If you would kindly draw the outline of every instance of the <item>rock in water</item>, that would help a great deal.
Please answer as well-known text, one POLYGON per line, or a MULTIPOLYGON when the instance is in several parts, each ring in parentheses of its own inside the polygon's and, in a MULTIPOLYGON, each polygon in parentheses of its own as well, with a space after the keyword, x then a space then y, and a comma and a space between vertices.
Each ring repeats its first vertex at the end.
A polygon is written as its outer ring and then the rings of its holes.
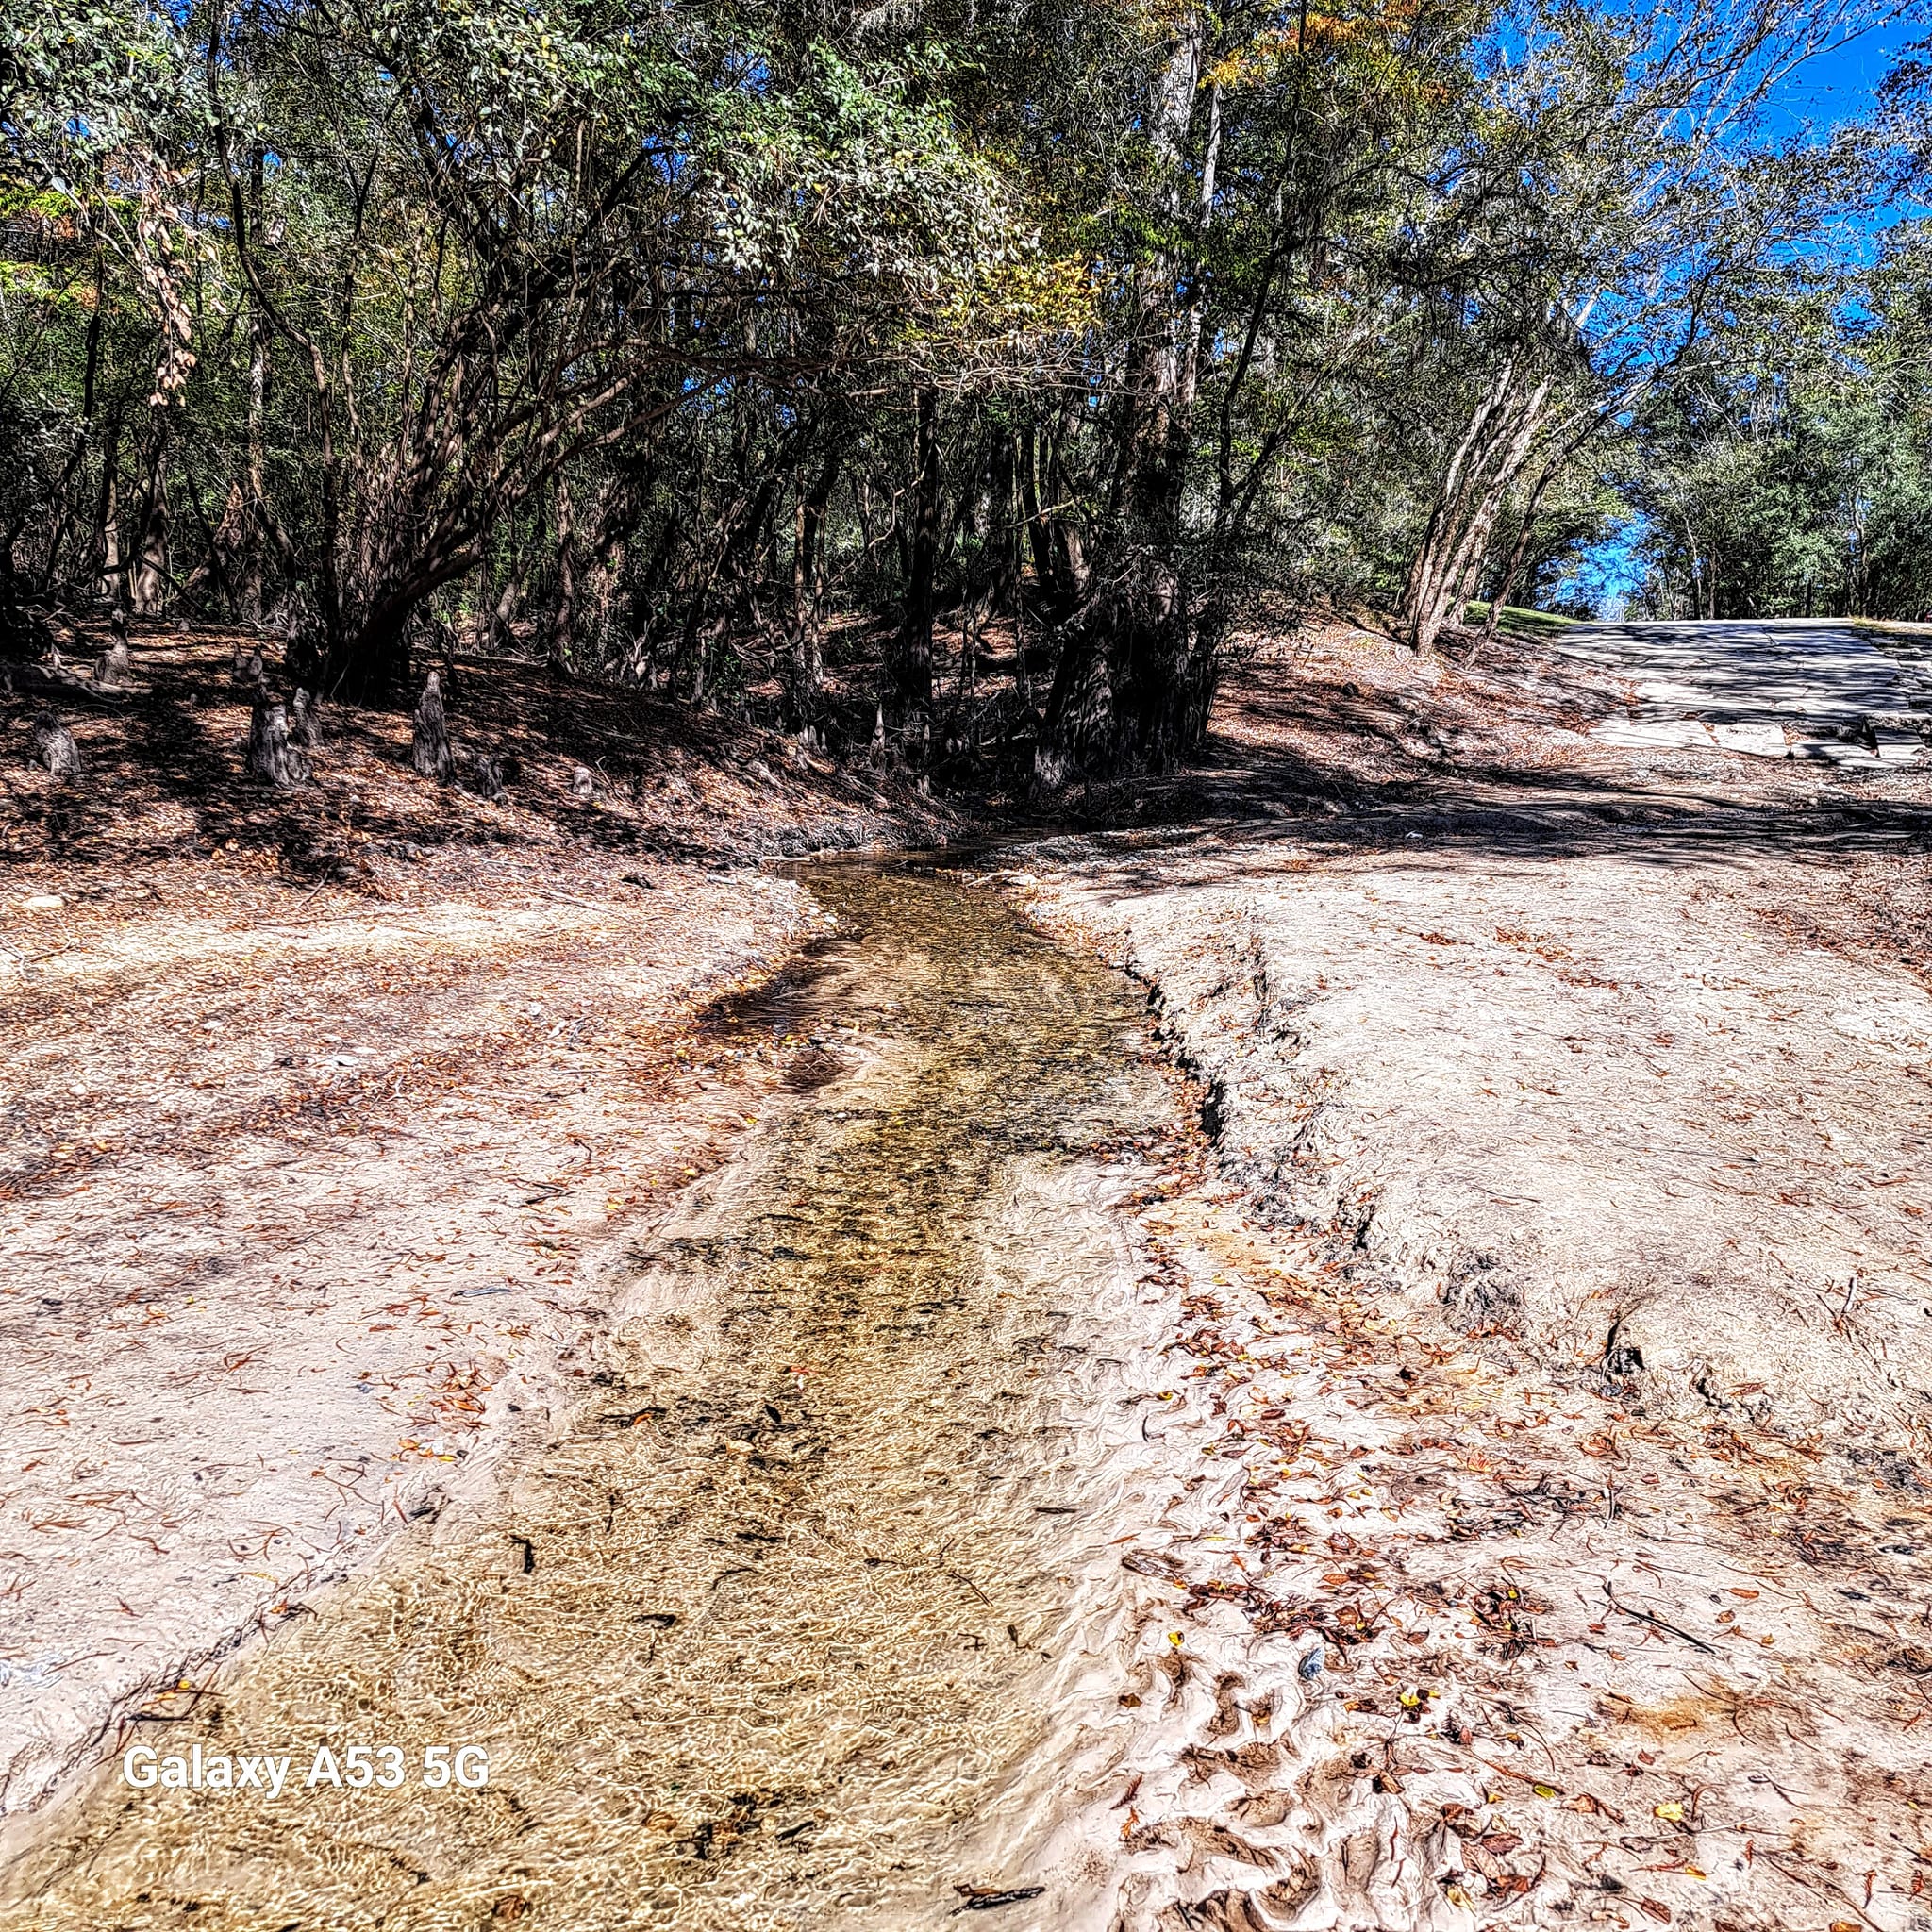
POLYGON ((247 769, 252 775, 275 787, 286 788, 305 783, 310 773, 306 759, 291 743, 285 706, 260 701, 253 707, 247 756, 247 769))
POLYGON ((77 784, 82 774, 82 766, 76 744, 70 731, 49 712, 36 719, 31 728, 31 742, 34 756, 58 781, 77 784))
POLYGON ((584 765, 578 765, 573 771, 570 789, 573 797, 580 801, 591 801, 594 795, 594 783, 591 772, 584 765))
POLYGON ((429 673, 413 717, 412 763, 417 773, 447 783, 454 777, 455 764, 450 743, 441 691, 437 673, 429 673))
POLYGON ((312 750, 321 748, 324 740, 316 701, 306 688, 297 688, 292 700, 289 722, 289 735, 291 742, 312 750))

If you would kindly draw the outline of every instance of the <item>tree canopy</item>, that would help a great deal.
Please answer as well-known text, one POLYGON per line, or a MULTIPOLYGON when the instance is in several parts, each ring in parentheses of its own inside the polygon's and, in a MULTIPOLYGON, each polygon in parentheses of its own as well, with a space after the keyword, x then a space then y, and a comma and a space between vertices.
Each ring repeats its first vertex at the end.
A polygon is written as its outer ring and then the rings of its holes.
POLYGON ((864 618, 878 645, 874 723, 920 760, 958 741, 1020 750, 1039 778, 1173 759, 1197 742, 1229 644, 1255 613, 1324 594, 1378 604, 1429 651, 1475 598, 1529 597, 1620 516, 1639 517, 1656 602, 1703 610, 1921 607, 1926 246, 1906 223, 1873 263, 1834 239, 1923 166, 1917 69, 1907 62, 1869 127, 1795 135, 1770 110, 1792 71, 1887 15, 1863 0, 1676 0, 1655 10, 1560 0, 1380 0, 1195 7, 1183 0, 972 0, 847 8, 817 0, 19 0, 0 28, 0 602, 234 620, 281 631, 308 682, 362 696, 397 687, 432 636, 544 655, 559 674, 633 678, 700 703, 772 689, 788 725, 819 728, 832 619, 864 618), (974 644, 1001 628, 1017 675, 991 711, 974 683, 974 644), (959 638, 954 691, 935 683, 939 633, 959 638))

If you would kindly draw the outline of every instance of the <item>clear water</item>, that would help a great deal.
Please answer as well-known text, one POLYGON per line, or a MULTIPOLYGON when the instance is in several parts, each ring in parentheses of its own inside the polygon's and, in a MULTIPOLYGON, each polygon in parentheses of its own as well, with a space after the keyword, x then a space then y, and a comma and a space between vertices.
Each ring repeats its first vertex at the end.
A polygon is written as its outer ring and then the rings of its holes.
POLYGON ((1031 933, 987 892, 937 871, 835 866, 807 874, 841 926, 801 977, 709 1021, 710 1033, 791 1040, 792 1094, 613 1276, 620 1315, 597 1395, 494 1503, 397 1547, 372 1575, 333 1591, 175 1722, 138 1725, 136 1739, 170 1752, 290 1754, 284 1795, 129 1790, 109 1775, 27 1864, 8 1925, 321 1928, 936 1925, 986 1894, 1020 1893, 983 1921, 1007 1932, 1088 1922, 1105 1887, 1051 1848, 1106 1748, 1120 1679, 1106 1640, 1123 1535, 1139 1508, 1121 1454, 1139 1427, 1120 1371, 1150 1323, 1114 1203, 1127 1181, 1097 1150, 1162 1133, 1171 1107, 1129 983, 1031 933), (400 1746, 411 1774, 397 1791, 299 1789, 319 1743, 400 1746), (425 1790, 415 1773, 430 1744, 483 1746, 490 1782, 478 1790, 425 1790))

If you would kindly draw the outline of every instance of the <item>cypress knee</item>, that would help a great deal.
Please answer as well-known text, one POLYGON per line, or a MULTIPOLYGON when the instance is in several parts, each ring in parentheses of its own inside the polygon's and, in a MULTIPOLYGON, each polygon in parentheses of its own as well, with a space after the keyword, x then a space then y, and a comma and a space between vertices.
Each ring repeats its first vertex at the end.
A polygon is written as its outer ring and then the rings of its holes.
POLYGON ((506 768, 506 762, 487 754, 475 753, 471 756, 471 781, 468 788, 477 795, 492 802, 507 800, 506 779, 511 774, 506 768))
POLYGON ((49 772, 54 778, 64 783, 77 783, 82 775, 82 765, 76 744, 70 731, 50 712, 36 719, 31 729, 31 742, 34 756, 49 772))
POLYGON ((303 784, 309 775, 308 763, 300 752, 291 746, 285 706, 261 700, 253 707, 247 755, 247 770, 256 778, 281 789, 303 784))
POLYGON ((307 688, 298 688, 293 696, 289 722, 289 735, 291 742, 311 749, 319 749, 325 742, 316 702, 307 688))
POLYGON ((132 677, 131 660, 125 638, 117 637, 98 660, 95 669, 95 682, 104 689, 118 689, 125 686, 132 677))
POLYGON ((447 783, 454 775, 455 767, 441 687, 436 672, 429 673, 413 716, 412 764, 419 774, 447 783))

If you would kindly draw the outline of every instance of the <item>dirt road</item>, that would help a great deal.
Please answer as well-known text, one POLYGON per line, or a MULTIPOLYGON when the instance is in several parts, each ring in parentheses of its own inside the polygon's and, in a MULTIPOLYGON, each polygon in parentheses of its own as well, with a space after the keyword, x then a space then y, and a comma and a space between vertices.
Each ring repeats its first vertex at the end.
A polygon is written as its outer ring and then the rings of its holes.
MULTIPOLYGON (((1925 889, 1932 818, 1920 769, 1727 756, 1709 741, 1626 749, 1586 727, 1620 711, 1623 677, 1579 682, 1548 654, 1520 653, 1474 675, 1347 639, 1254 671, 1187 803, 1214 828, 1053 841, 1014 877, 1044 919, 1117 958, 1156 988, 1174 1046, 1208 1084, 1221 1171, 1259 1225, 1199 1319, 1207 1382, 1233 1441, 1291 1447, 1252 1480, 1245 1543, 1205 1566, 1250 1628, 1291 1602, 1353 1601, 1385 1637, 1344 1700, 1356 1772, 1398 1801, 1403 1822, 1371 1862, 1387 1874, 1411 1846, 1466 1923, 1924 1927, 1932 1870, 1921 1733, 1932 1716, 1932 1296, 1925 889), (1319 718, 1330 703, 1357 733, 1271 730, 1279 714, 1319 718), (1364 771, 1356 747, 1368 719, 1401 749, 1364 771)), ((1246 1861, 1256 1895, 1276 1882, 1260 1850, 1246 1861)), ((1416 1924, 1390 1900, 1363 1924, 1416 1924)))

